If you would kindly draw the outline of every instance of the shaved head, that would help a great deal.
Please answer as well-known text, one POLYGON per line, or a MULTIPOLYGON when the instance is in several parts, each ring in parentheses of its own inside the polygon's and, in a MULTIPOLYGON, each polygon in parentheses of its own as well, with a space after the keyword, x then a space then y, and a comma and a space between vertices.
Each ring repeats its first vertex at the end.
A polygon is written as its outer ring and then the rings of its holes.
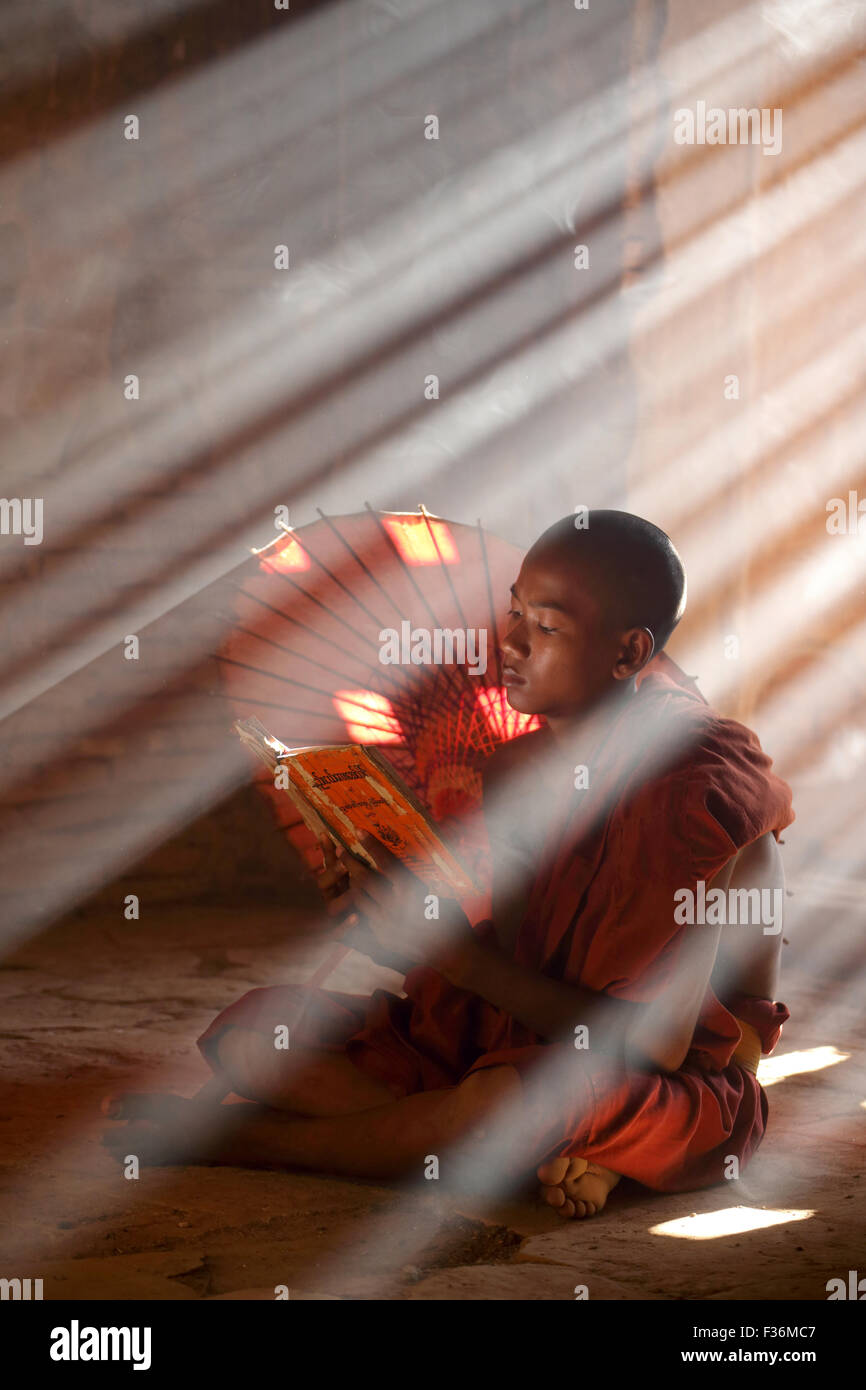
POLYGON ((663 649, 686 608, 686 574, 680 557, 668 535, 655 525, 631 513, 614 510, 592 510, 580 517, 568 516, 556 522, 541 535, 528 553, 532 558, 551 557, 572 566, 577 582, 588 586, 601 611, 605 628, 610 632, 647 627, 654 638, 654 655, 663 649))

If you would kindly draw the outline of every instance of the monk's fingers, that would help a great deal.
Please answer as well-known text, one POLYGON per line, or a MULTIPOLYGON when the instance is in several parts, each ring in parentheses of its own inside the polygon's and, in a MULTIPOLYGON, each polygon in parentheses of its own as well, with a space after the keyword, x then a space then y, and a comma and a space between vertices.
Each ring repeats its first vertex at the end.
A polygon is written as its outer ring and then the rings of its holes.
POLYGON ((318 877, 335 878, 346 873, 346 861, 341 857, 342 847, 338 850, 329 836, 319 835, 318 841, 322 854, 322 866, 315 871, 318 877))
POLYGON ((385 874, 379 873, 366 868, 355 861, 350 861, 349 876, 353 889, 366 897, 368 903, 376 904, 385 911, 392 905, 395 889, 394 885, 385 874))
POLYGON ((318 840, 323 855, 322 864, 316 875, 325 881, 334 882, 347 874, 347 857, 342 845, 335 845, 330 836, 319 836, 318 840))
POLYGON ((401 923, 396 921, 393 914, 354 884, 352 892, 346 896, 363 926, 365 931, 382 949, 402 954, 405 950, 405 931, 401 923))
POLYGON ((329 915, 356 914, 370 935, 382 949, 400 952, 399 947, 405 948, 405 932, 396 914, 397 902, 388 888, 381 885, 386 882, 378 873, 353 866, 348 890, 331 901, 327 908, 329 915))
POLYGON ((384 944, 387 939, 389 941, 396 927, 388 904, 384 904, 356 885, 353 885, 352 896, 352 906, 367 923, 379 940, 384 944))
POLYGON ((388 881, 386 875, 371 867, 354 856, 348 856, 345 862, 345 870, 354 881, 361 882, 368 880, 379 880, 388 881))
POLYGON ((333 870, 321 870, 316 877, 316 882, 323 896, 327 899, 346 889, 349 883, 349 877, 344 867, 333 870))
POLYGON ((341 939, 353 948, 368 956, 377 963, 399 971, 404 974, 414 966, 417 962, 406 956, 390 939, 385 940, 381 931, 374 931, 368 919, 361 916, 356 927, 345 932, 341 939))
POLYGON ((374 861, 380 873, 384 875, 397 875, 408 874, 409 871, 398 856, 368 832, 363 832, 359 837, 361 843, 366 852, 374 861))
POLYGON ((367 831, 362 831, 358 837, 361 844, 366 852, 374 862, 379 870, 384 873, 388 872, 393 857, 377 839, 367 831))
POLYGON ((344 919, 347 914, 356 910, 356 901, 354 891, 351 886, 345 891, 336 893, 326 899, 325 906, 326 915, 330 918, 338 921, 344 919))
POLYGON ((317 836, 318 842, 322 852, 323 858, 323 862, 326 867, 332 867, 337 861, 336 847, 330 835, 322 833, 317 836))
POLYGON ((367 893, 359 882, 350 881, 348 889, 329 900, 326 904, 326 912, 329 917, 342 921, 351 921, 352 917, 369 919, 373 921, 381 921, 382 911, 379 903, 367 893))
POLYGON ((322 868, 329 873, 340 874, 346 872, 346 852, 341 845, 335 844, 330 835, 318 835, 318 846, 321 850, 321 856, 322 868))
POLYGON ((356 913, 349 920, 348 928, 342 935, 343 942, 361 953, 376 959, 376 955, 379 949, 379 944, 377 938, 370 928, 367 919, 360 914, 356 913))
POLYGON ((326 878, 332 871, 332 862, 323 836, 318 836, 317 838, 322 857, 322 861, 320 865, 312 870, 317 881, 321 885, 322 880, 326 878))

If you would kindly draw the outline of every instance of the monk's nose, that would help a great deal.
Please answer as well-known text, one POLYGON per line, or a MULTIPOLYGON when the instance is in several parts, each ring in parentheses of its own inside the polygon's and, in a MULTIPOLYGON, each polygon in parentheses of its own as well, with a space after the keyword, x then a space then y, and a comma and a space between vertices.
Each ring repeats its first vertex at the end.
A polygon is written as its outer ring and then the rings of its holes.
POLYGON ((510 659, 523 660, 528 653, 528 644, 524 636, 512 629, 500 645, 499 650, 501 658, 507 664, 510 659))

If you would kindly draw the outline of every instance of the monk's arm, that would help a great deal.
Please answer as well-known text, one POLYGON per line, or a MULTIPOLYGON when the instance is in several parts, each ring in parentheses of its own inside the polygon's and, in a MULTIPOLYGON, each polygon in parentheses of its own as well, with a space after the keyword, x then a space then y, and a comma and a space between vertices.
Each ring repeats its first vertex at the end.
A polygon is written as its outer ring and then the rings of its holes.
MULTIPOLYGON (((763 925, 742 924, 713 927, 705 924, 692 929, 684 939, 673 978, 642 1017, 631 1035, 632 1045, 648 1052, 653 1049, 667 1058, 667 1069, 678 1070, 687 1056, 708 984, 714 989, 722 1004, 730 990, 767 998, 774 994, 781 936, 764 934, 763 925)), ((708 883, 708 889, 759 891, 784 884, 780 854, 773 832, 768 832, 742 849, 708 883)))
MULTIPOLYGON (((576 1027, 588 1027, 588 1053, 627 1057, 634 1065, 671 1071, 678 1069, 686 1057, 715 961, 721 928, 703 924, 685 938, 673 981, 650 1003, 639 1003, 558 981, 522 967, 498 947, 477 940, 448 973, 452 983, 483 998, 508 1013, 551 1042, 573 1041, 576 1027)), ((733 858, 707 886, 727 888, 735 862, 733 858)))
POLYGON ((522 967, 495 945, 478 940, 464 953, 456 966, 444 973, 458 987, 480 996, 529 1027, 541 1037, 553 1042, 573 1041, 576 1027, 587 1026, 590 1053, 622 1055, 627 1035, 642 1006, 631 1002, 552 979, 522 967))

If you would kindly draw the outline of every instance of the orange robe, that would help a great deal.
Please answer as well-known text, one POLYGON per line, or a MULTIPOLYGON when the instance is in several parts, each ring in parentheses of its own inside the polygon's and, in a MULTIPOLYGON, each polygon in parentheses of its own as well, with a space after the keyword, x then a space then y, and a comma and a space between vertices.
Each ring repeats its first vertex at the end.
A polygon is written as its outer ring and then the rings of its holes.
MULTIPOLYGON (((770 831, 777 836, 794 820, 790 788, 775 773, 754 732, 715 713, 692 683, 663 652, 642 674, 637 695, 619 713, 591 765, 589 790, 575 792, 571 780, 551 820, 514 950, 515 959, 530 970, 635 1002, 650 1001, 671 978, 686 932, 703 928, 676 924, 674 892, 709 880, 740 850, 770 831), (664 745, 673 750, 660 765, 657 751, 664 745)), ((198 1041, 201 1051, 216 1071, 214 1042, 226 1026, 256 1028, 272 1038, 275 1024, 290 1024, 296 1045, 345 1050, 357 1067, 389 1085, 395 1096, 453 1085, 478 1068, 510 1063, 529 1085, 548 1086, 556 1097, 555 1119, 538 1134, 534 1162, 561 1154, 580 1154, 658 1191, 692 1190, 723 1180, 729 1155, 744 1165, 763 1137, 767 1119, 767 1098, 754 1074, 732 1058, 743 1035, 737 1017, 756 1029, 763 1054, 773 1050, 789 1010, 781 1003, 739 995, 726 997, 726 1008, 708 987, 685 1063, 676 1073, 641 1070, 612 1057, 576 1067, 571 1043, 549 1043, 497 1007, 452 985, 423 965, 406 975, 404 999, 379 989, 370 997, 289 985, 253 990, 220 1014, 198 1041)), ((524 763, 553 737, 545 727, 507 745, 507 756, 524 763)), ((492 923, 485 919, 475 929, 492 937, 492 923)))

